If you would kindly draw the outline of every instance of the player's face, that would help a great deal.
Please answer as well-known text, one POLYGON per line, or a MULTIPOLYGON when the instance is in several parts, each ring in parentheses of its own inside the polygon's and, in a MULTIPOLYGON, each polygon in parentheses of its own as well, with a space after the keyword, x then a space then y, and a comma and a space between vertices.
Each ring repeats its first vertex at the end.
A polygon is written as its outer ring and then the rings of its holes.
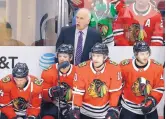
POLYGON ((78 11, 77 15, 76 16, 76 26, 78 30, 82 30, 88 26, 90 20, 89 19, 88 14, 83 12, 84 11, 78 11))
POLYGON ((136 58, 139 62, 139 63, 143 64, 147 64, 149 57, 150 56, 149 51, 145 51, 147 52, 138 52, 138 55, 137 53, 136 58))
POLYGON ((16 84, 18 88, 22 89, 23 87, 24 89, 24 86, 27 81, 27 79, 25 78, 14 78, 16 84))
POLYGON ((65 61, 71 62, 70 61, 72 60, 69 55, 70 54, 60 53, 58 55, 58 62, 61 63, 65 61))
POLYGON ((96 68, 102 65, 104 61, 105 57, 103 54, 92 53, 92 61, 94 65, 95 68, 96 66, 96 68))
POLYGON ((150 0, 136 0, 136 4, 138 4, 142 6, 147 6, 149 4, 150 0))

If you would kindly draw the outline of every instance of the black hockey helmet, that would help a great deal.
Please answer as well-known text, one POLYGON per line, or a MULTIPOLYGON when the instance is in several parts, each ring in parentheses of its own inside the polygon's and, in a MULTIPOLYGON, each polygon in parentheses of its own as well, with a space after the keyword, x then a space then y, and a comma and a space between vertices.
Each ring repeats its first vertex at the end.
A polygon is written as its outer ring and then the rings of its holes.
POLYGON ((108 51, 108 46, 106 44, 100 43, 96 43, 91 49, 91 53, 94 53, 103 54, 108 56, 109 50, 108 51))
POLYGON ((149 51, 150 54, 151 50, 148 44, 144 41, 138 41, 134 44, 133 49, 134 54, 135 53, 142 52, 149 51))
POLYGON ((29 72, 29 71, 28 67, 26 63, 20 63, 20 62, 16 64, 13 69, 12 72, 13 77, 20 78, 22 78, 27 77, 27 76, 29 72))
POLYGON ((65 53, 73 56, 74 50, 73 46, 69 44, 63 44, 59 46, 57 50, 57 54, 60 53, 65 53))

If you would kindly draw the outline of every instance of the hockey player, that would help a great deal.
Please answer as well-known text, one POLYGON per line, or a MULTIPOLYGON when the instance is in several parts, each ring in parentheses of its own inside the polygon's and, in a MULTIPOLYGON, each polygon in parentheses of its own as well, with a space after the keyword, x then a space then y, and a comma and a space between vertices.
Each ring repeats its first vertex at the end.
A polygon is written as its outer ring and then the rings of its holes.
POLYGON ((108 118, 114 119, 118 119, 119 112, 117 106, 120 94, 121 94, 121 90, 122 84, 120 67, 114 62, 108 59, 108 52, 109 54, 108 48, 106 44, 98 43, 97 43, 92 47, 91 52, 91 60, 79 64, 76 77, 75 78, 73 85, 73 103, 72 110, 70 113, 70 118, 73 119, 80 119, 78 118, 85 119, 97 119, 102 118, 110 119, 108 118))
POLYGON ((60 78, 61 86, 58 85, 58 78, 57 80, 58 74, 58 65, 66 61, 70 62, 72 59, 74 50, 72 45, 70 45, 62 44, 62 46, 61 44, 57 50, 57 53, 58 63, 57 63, 53 65, 48 69, 43 71, 41 77, 44 81, 43 86, 43 99, 41 111, 41 115, 42 119, 58 119, 58 100, 56 100, 56 98, 61 97, 61 106, 60 104, 61 112, 61 119, 65 118, 65 111, 67 112, 68 108, 69 110, 71 99, 72 101, 72 93, 73 81, 75 73, 75 66, 71 64, 65 68, 60 70, 59 74, 60 76, 60 78))
POLYGON ((135 59, 127 59, 122 61, 120 65, 122 70, 122 76, 124 80, 125 84, 124 89, 123 87, 122 101, 121 99, 122 109, 120 115, 120 119, 144 119, 145 115, 147 118, 145 119, 158 119, 158 116, 156 106, 160 101, 163 95, 164 90, 163 69, 162 65, 160 64, 156 61, 152 59, 149 59, 151 52, 150 48, 147 43, 143 41, 139 41, 134 45, 133 50, 135 57, 135 59))
POLYGON ((113 31, 114 35, 115 43, 117 46, 125 46, 132 45, 137 41, 143 40, 149 44, 147 45, 159 46, 163 45, 163 25, 162 18, 160 13, 152 4, 151 0, 136 0, 134 3, 129 6, 127 6, 120 10, 118 16, 113 25, 113 31))
POLYGON ((2 107, 1 110, 2 113, 0 119, 18 119, 16 118, 20 117, 19 119, 22 117, 28 119, 36 119, 39 114, 40 110, 41 99, 42 87, 42 83, 43 81, 36 78, 36 77, 29 75, 28 76, 29 70, 26 64, 24 63, 17 63, 13 69, 11 75, 8 75, 0 80, 0 106, 2 107))

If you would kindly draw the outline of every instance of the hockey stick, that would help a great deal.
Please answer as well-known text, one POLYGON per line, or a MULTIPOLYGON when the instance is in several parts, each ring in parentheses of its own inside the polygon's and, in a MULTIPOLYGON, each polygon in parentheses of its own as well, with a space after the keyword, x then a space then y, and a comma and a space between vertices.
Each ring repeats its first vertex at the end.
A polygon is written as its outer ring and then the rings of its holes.
MULTIPOLYGON (((68 67, 70 64, 68 61, 64 61, 64 62, 58 65, 58 73, 57 71, 58 75, 58 85, 60 88, 61 85, 60 80, 60 76, 59 72, 60 74, 60 69, 68 67)), ((61 97, 59 95, 58 100, 58 119, 61 119, 60 114, 61 114, 60 103, 61 97)))
POLYGON ((46 13, 42 18, 40 22, 40 39, 42 39, 42 25, 44 21, 48 18, 48 13, 46 13))
MULTIPOLYGON (((48 17, 48 13, 47 13, 41 18, 40 25, 40 40, 43 40, 42 35, 42 27, 43 23, 48 17)), ((35 45, 37 45, 36 42, 35 45)))
MULTIPOLYGON (((147 100, 148 95, 146 93, 145 98, 145 105, 147 100)), ((147 119, 147 114, 144 114, 144 119, 147 119)))
POLYGON ((69 24, 72 24, 72 19, 74 18, 74 14, 75 10, 79 9, 78 8, 73 6, 73 2, 72 4, 71 0, 67 0, 69 8, 69 24))

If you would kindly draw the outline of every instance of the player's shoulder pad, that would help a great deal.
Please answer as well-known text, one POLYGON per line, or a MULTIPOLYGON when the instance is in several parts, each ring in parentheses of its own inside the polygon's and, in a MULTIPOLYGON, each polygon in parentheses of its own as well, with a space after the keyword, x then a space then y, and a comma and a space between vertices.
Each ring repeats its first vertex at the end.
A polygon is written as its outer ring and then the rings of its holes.
POLYGON ((130 60, 128 59, 126 59, 122 61, 121 62, 120 64, 124 66, 130 64, 130 60))
POLYGON ((44 80, 42 79, 37 79, 37 78, 34 80, 34 84, 38 85, 36 86, 41 86, 44 80))
POLYGON ((51 64, 50 66, 44 69, 44 71, 46 71, 52 68, 53 66, 51 64))
POLYGON ((8 76, 7 76, 3 78, 2 81, 3 83, 7 83, 11 81, 11 78, 8 76))
POLYGON ((162 64, 157 61, 153 59, 152 58, 152 62, 157 65, 162 66, 162 64))
POLYGON ((85 62, 83 62, 79 64, 78 67, 83 67, 87 65, 87 63, 85 62))
POLYGON ((118 66, 118 63, 114 62, 115 61, 110 60, 110 64, 112 64, 116 66, 118 66))

